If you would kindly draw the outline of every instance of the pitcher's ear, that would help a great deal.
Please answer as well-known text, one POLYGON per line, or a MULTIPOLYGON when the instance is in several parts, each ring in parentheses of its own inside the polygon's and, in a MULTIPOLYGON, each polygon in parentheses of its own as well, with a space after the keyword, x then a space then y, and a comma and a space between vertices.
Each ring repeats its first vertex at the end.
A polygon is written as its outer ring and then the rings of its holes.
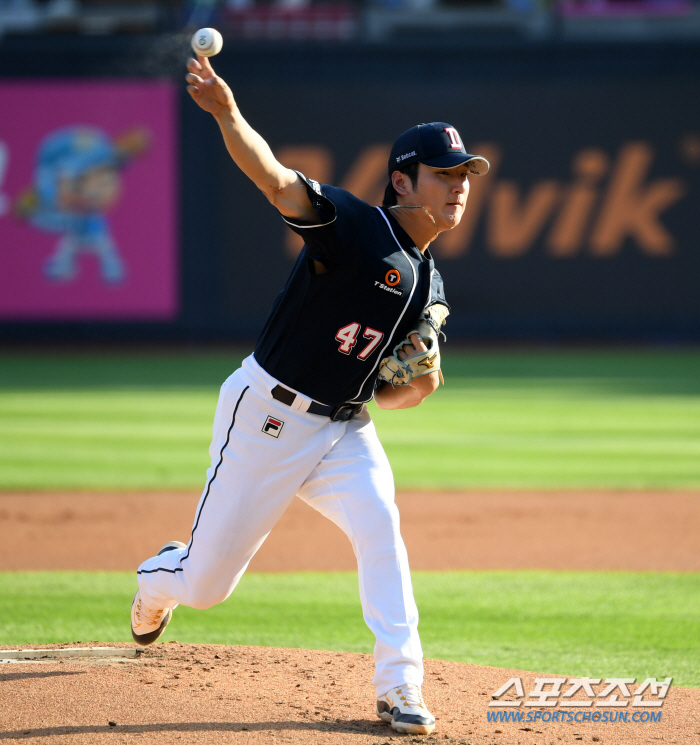
POLYGON ((399 171, 393 171, 391 178, 392 183, 397 194, 404 196, 410 193, 410 191, 408 187, 410 183, 410 179, 403 173, 399 171))

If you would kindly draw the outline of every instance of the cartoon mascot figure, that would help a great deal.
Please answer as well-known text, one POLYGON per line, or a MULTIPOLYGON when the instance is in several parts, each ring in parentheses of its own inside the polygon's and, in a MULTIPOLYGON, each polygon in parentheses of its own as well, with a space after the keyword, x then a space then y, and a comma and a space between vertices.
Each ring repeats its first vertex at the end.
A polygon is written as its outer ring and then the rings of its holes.
POLYGON ((43 270, 47 279, 56 282, 67 282, 76 278, 78 271, 78 256, 82 253, 93 254, 98 258, 101 279, 110 285, 125 281, 126 270, 110 231, 107 213, 118 201, 121 194, 121 171, 130 160, 147 149, 149 141, 148 132, 141 128, 134 129, 113 140, 100 129, 86 126, 73 126, 53 132, 42 141, 37 152, 33 186, 24 191, 17 201, 15 210, 17 215, 41 230, 61 234, 54 253, 46 260, 43 270))

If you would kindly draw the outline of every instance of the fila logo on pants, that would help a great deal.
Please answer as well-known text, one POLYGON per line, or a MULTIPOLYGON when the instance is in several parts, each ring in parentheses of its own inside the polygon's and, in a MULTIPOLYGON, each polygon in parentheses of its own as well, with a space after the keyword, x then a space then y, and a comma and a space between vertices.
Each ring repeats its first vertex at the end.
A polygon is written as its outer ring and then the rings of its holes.
POLYGON ((283 421, 272 417, 268 415, 264 424, 261 431, 275 438, 279 438, 281 432, 284 425, 283 421))

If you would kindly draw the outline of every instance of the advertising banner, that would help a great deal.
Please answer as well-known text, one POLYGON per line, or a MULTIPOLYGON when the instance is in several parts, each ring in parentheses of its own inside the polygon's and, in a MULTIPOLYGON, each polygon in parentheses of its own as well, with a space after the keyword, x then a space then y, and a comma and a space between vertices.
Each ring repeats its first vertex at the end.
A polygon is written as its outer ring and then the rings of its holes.
MULTIPOLYGON (((457 127, 469 152, 487 157, 492 165, 488 177, 471 176, 466 212, 458 228, 440 236, 431 248, 453 309, 447 327, 450 339, 469 338, 696 338, 700 332, 700 248, 700 102, 693 94, 698 79, 690 74, 673 78, 612 69, 605 78, 587 72, 579 77, 539 73, 523 64, 518 81, 514 70, 498 78, 482 72, 457 80, 454 76, 363 82, 338 73, 334 79, 248 81, 238 70, 219 63, 218 72, 233 81, 240 110, 267 138, 281 162, 319 181, 340 186, 373 205, 380 204, 387 181, 387 161, 392 141, 406 128, 423 121, 445 121, 457 127)), ((218 316, 242 325, 241 308, 254 315, 246 327, 259 329, 302 244, 249 181, 232 166, 218 169, 221 236, 220 270, 212 287, 220 287, 218 316)), ((186 127, 207 126, 206 115, 185 101, 186 127)), ((212 130, 211 159, 227 159, 223 145, 212 130)), ((194 172, 187 189, 211 193, 205 180, 194 172)))
POLYGON ((7 321, 169 320, 178 314, 178 267, 176 95, 173 85, 164 82, 82 81, 15 81, 0 82, 2 113, 0 117, 0 319, 7 321))

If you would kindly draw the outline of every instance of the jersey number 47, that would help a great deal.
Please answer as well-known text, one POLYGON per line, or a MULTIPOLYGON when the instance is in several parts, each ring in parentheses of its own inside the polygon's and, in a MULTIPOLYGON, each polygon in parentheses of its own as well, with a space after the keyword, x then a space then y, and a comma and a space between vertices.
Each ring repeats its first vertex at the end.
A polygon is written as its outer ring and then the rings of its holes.
MULTIPOLYGON (((356 344, 360 331, 362 327, 360 323, 354 322, 339 329, 334 338, 341 343, 338 351, 348 356, 356 344)), ((367 326, 362 335, 366 339, 370 339, 369 343, 364 346, 357 356, 361 360, 366 360, 382 341, 384 333, 367 326)))

